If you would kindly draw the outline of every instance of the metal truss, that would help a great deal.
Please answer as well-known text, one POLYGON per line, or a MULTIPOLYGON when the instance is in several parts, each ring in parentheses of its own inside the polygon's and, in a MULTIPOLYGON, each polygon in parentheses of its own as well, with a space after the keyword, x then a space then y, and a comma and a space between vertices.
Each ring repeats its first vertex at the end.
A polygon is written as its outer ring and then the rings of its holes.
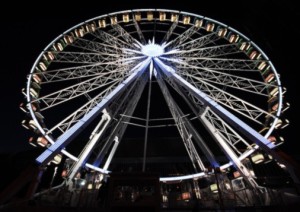
POLYGON ((137 33, 142 44, 146 44, 146 40, 141 30, 139 25, 134 16, 133 17, 133 22, 137 33))
POLYGON ((265 60, 251 60, 235 59, 215 58, 207 58, 209 57, 201 58, 181 58, 181 60, 162 57, 160 58, 163 59, 167 61, 178 63, 188 63, 189 65, 201 68, 207 68, 213 70, 220 70, 225 72, 232 71, 254 72, 258 72, 258 68, 257 70, 258 64, 259 64, 265 60))
POLYGON ((210 47, 205 47, 192 49, 186 50, 184 49, 172 52, 171 51, 172 56, 174 53, 174 57, 179 58, 190 58, 199 57, 197 58, 206 57, 211 58, 221 56, 225 56, 241 52, 241 50, 239 50, 238 45, 235 43, 231 44, 218 45, 210 47))
POLYGON ((260 118, 263 118, 268 115, 269 116, 274 118, 276 117, 272 114, 246 101, 228 92, 224 91, 224 90, 204 81, 197 81, 191 77, 189 77, 183 76, 184 79, 189 80, 190 83, 194 86, 208 95, 215 101, 227 107, 255 122, 260 124, 263 125, 263 123, 260 118))
POLYGON ((122 45, 121 46, 120 41, 117 45, 117 40, 115 44, 107 44, 98 42, 95 40, 89 40, 82 38, 78 38, 69 46, 76 47, 76 49, 79 49, 91 52, 98 53, 105 52, 113 54, 116 53, 121 53, 123 47, 127 47, 128 46, 124 44, 122 45))
POLYGON ((275 87, 275 85, 263 82, 256 80, 254 80, 244 77, 231 74, 218 71, 211 70, 207 68, 202 68, 194 67, 189 65, 185 66, 177 66, 177 73, 180 73, 180 75, 190 77, 197 79, 201 81, 205 81, 218 84, 224 86, 226 86, 245 91, 257 94, 258 95, 268 96, 268 89, 271 89, 275 87))
MULTIPOLYGON (((260 120, 259 117, 269 116, 274 118, 276 117, 272 114, 246 101, 206 81, 213 81, 208 78, 204 77, 197 77, 197 75, 202 75, 206 76, 204 71, 199 74, 190 74, 187 72, 179 70, 175 72, 180 76, 187 80, 194 86, 208 95, 213 99, 218 102, 250 119, 253 121, 262 125, 263 124, 260 120)), ((251 80, 244 79, 240 78, 239 80, 242 81, 242 86, 236 82, 237 87, 232 85, 236 84, 233 82, 228 82, 229 85, 231 85, 230 87, 238 88, 237 86, 242 87, 242 91, 250 88, 258 90, 256 89, 260 88, 256 86, 251 88, 251 86, 243 83, 243 82, 254 83, 258 84, 258 82, 251 80)), ((266 90, 267 85, 263 84, 264 87, 260 87, 262 90, 266 90)), ((226 78, 221 75, 224 80, 225 82, 226 78)), ((217 80, 212 82, 217 84, 217 80)), ((233 78, 235 76, 229 76, 233 78)), ((224 83, 223 85, 228 85, 224 83)))
MULTIPOLYGON (((154 66, 158 84, 162 91, 175 121, 172 125, 177 127, 186 149, 194 167, 197 172, 206 170, 198 153, 202 153, 213 167, 224 169, 232 164, 237 168, 252 187, 259 190, 255 181, 241 161, 250 155, 258 148, 273 156, 278 163, 287 163, 272 151, 275 145, 267 139, 279 124, 283 94, 279 76, 269 59, 259 47, 239 32, 217 21, 193 14, 177 11, 153 9, 143 10, 123 11, 102 16, 83 22, 60 35, 45 48, 35 62, 29 75, 25 91, 26 103, 24 110, 31 115, 24 122, 24 126, 33 130, 48 141, 47 149, 37 158, 37 162, 43 166, 53 159, 55 155, 61 152, 74 161, 74 166, 70 174, 70 181, 79 169, 84 166, 103 173, 108 173, 107 169, 128 125, 131 119, 135 108, 149 79, 152 75, 154 66), (83 131, 92 121, 100 116, 104 109, 106 110, 100 125, 77 157, 66 151, 67 145, 83 131), (213 153, 195 127, 195 123, 204 125, 227 157, 230 162, 220 166, 213 153), (193 122, 181 110, 171 95, 166 82, 184 99, 195 115, 194 119, 200 119, 193 122), (61 110, 64 114, 63 118, 55 115, 48 125, 44 122, 48 116, 61 110), (257 130, 261 125, 270 127, 263 137, 257 130), (149 42, 149 49, 145 48, 148 44, 145 38, 153 38, 153 43, 149 42), (150 64, 149 73, 145 71, 150 64)), ((146 153, 147 129, 154 126, 149 118, 150 105, 147 109, 147 118, 141 120, 146 122, 145 126, 139 125, 146 129, 144 151, 146 153)), ((206 172, 176 177, 169 177, 167 181, 197 178, 205 175, 206 172)), ((144 153, 144 169, 146 154, 144 153)))
POLYGON ((137 47, 133 45, 134 43, 135 42, 130 42, 128 43, 118 38, 119 37, 117 36, 122 37, 119 33, 123 33, 123 35, 125 35, 127 39, 134 41, 134 40, 130 38, 131 36, 132 35, 128 35, 128 33, 118 27, 118 30, 121 30, 119 31, 115 31, 117 37, 113 35, 106 32, 100 29, 97 29, 95 32, 91 33, 91 34, 105 43, 119 48, 127 48, 134 49, 137 47))
MULTIPOLYGON (((202 113, 203 114, 204 110, 204 106, 203 102, 199 101, 189 90, 185 90, 184 87, 182 87, 172 80, 164 75, 160 75, 164 80, 168 82, 168 83, 173 89, 177 91, 177 92, 185 101, 196 116, 198 119, 202 113)), ((216 159, 214 155, 211 151, 206 144, 206 143, 202 137, 198 134, 197 129, 196 131, 188 118, 184 117, 183 116, 184 121, 191 133, 196 143, 207 158, 209 161, 212 167, 219 167, 219 164, 216 159)))
POLYGON ((203 113, 202 117, 209 121, 210 123, 213 127, 215 131, 215 133, 217 133, 222 137, 224 141, 226 141, 228 145, 232 147, 232 148, 239 157, 243 152, 239 151, 242 150, 248 149, 248 150, 252 149, 251 145, 247 142, 235 131, 229 125, 213 112, 208 108, 205 109, 207 110, 203 113))
MULTIPOLYGON (((175 46, 176 49, 182 49, 186 50, 197 49, 201 49, 199 48, 209 45, 207 44, 212 44, 216 42, 216 41, 220 39, 220 38, 217 34, 212 32, 212 33, 207 34, 200 37, 187 42, 186 43, 180 42, 180 44, 175 46)), ((186 39, 185 37, 184 42, 186 39)))
POLYGON ((121 116, 118 121, 116 125, 114 127, 108 138, 106 140, 106 144, 101 147, 100 151, 98 151, 96 159, 94 161, 93 165, 98 166, 101 164, 104 157, 108 152, 109 149, 112 144, 114 137, 118 137, 119 141, 121 141, 126 129, 128 125, 129 124, 124 124, 124 122, 129 122, 132 115, 140 98, 145 86, 147 81, 147 77, 143 77, 145 78, 139 80, 138 84, 136 85, 138 89, 131 92, 128 98, 132 97, 131 100, 126 102, 128 104, 124 104, 124 108, 123 113, 127 115, 128 116, 121 116))
MULTIPOLYGON (((196 33, 199 29, 199 28, 193 25, 194 26, 192 26, 188 29, 173 40, 166 44, 167 47, 168 45, 168 48, 173 48, 173 47, 177 48, 184 44, 185 41, 191 38, 192 35, 196 33)), ((174 26, 174 29, 172 31, 176 28, 174 26)))
MULTIPOLYGON (((124 81, 120 84, 110 93, 107 96, 103 97, 102 101, 100 102, 95 106, 82 118, 75 124, 70 128, 64 134, 58 138, 54 144, 52 145, 46 150, 36 159, 38 163, 47 164, 54 156, 56 154, 61 151, 61 149, 65 147, 68 143, 86 127, 105 107, 107 104, 113 100, 117 93, 123 90, 135 79, 137 78, 143 73, 150 62, 150 58, 147 58, 149 59, 140 64, 140 66, 124 81)), ((50 137, 46 139, 52 140, 50 137)))
POLYGON ((112 84, 116 82, 120 82, 122 78, 118 77, 114 77, 114 75, 108 72, 109 73, 102 74, 97 76, 90 79, 85 80, 76 84, 62 89, 42 97, 39 97, 38 99, 31 101, 34 102, 40 102, 42 110, 45 110, 57 105, 78 97, 89 92, 100 88, 109 86, 112 84))
MULTIPOLYGON (((211 134, 223 151, 228 158, 249 184, 252 188, 258 191, 263 192, 265 191, 265 188, 259 186, 256 182, 254 178, 249 171, 243 164, 235 153, 229 146, 234 147, 233 146, 228 139, 228 137, 224 137, 224 133, 220 133, 222 132, 218 129, 222 129, 219 124, 219 126, 214 124, 216 119, 222 120, 215 116, 213 120, 212 121, 211 116, 212 112, 209 116, 208 115, 209 119, 206 118, 206 113, 208 112, 204 112, 204 113, 201 117, 202 121, 205 123, 205 127, 208 129, 211 134), (216 125, 219 128, 215 128, 216 125)), ((206 111, 210 110, 208 106, 206 111)))
POLYGON ((112 118, 114 121, 110 124, 109 128, 110 128, 102 140, 103 141, 96 145, 93 150, 93 154, 95 157, 93 164, 98 167, 101 163, 103 158, 106 154, 115 137, 117 136, 120 142, 128 124, 123 124, 124 121, 128 121, 130 118, 128 117, 120 116, 121 113, 125 113, 131 116, 142 93, 146 84, 147 80, 147 73, 144 73, 141 77, 134 82, 132 86, 125 90, 120 96, 118 101, 111 103, 108 107, 112 114, 112 118))
POLYGON ((119 67, 117 67, 115 63, 100 64, 96 63, 96 64, 87 65, 72 67, 59 69, 36 73, 31 74, 31 75, 36 74, 42 77, 43 81, 39 84, 47 84, 52 83, 77 79, 83 79, 87 77, 99 76, 106 73, 106 72, 110 72, 112 74, 117 74, 118 72, 125 73, 130 67, 130 65, 136 65, 137 61, 133 62, 135 63, 129 65, 129 64, 119 67))
POLYGON ((248 125, 246 123, 239 119, 220 105, 211 98, 206 95, 201 89, 195 87, 191 84, 176 74, 175 70, 169 66, 165 65, 160 59, 156 58, 155 57, 155 61, 158 66, 163 70, 164 74, 170 77, 177 82, 182 86, 191 91, 195 97, 199 98, 204 104, 208 106, 223 119, 236 128, 243 134, 251 140, 255 142, 255 143, 259 143, 262 146, 268 146, 265 148, 272 148, 276 147, 269 141, 248 125))
POLYGON ((100 121, 97 125, 95 129, 93 131, 89 139, 90 139, 82 150, 79 156, 78 157, 78 161, 74 162, 72 166, 69 171, 66 185, 73 184, 73 179, 76 175, 79 170, 86 162, 88 158, 92 152, 91 152, 94 147, 101 137, 101 136, 109 123, 111 119, 110 115, 109 115, 105 109, 104 108, 102 117, 100 121))
POLYGON ((168 41, 171 36, 173 33, 175 29, 178 24, 178 16, 176 20, 176 21, 173 22, 173 23, 165 35, 161 42, 161 44, 162 44, 168 41))
POLYGON ((135 57, 129 58, 122 58, 120 54, 100 53, 77 52, 67 52, 63 51, 65 52, 60 52, 58 55, 57 53, 53 62, 68 63, 78 63, 82 64, 101 63, 114 62, 118 63, 123 61, 124 62, 125 62, 129 60, 139 59, 135 57))
POLYGON ((200 171, 205 171, 206 169, 204 166, 202 161, 194 145, 192 139, 192 134, 188 128, 187 127, 184 121, 186 120, 183 113, 175 102, 173 98, 171 96, 168 90, 159 73, 157 73, 157 81, 160 87, 168 106, 172 115, 174 119, 178 130, 180 134, 183 141, 185 147, 191 160, 195 170, 197 171, 199 167, 200 171))
POLYGON ((132 49, 137 49, 137 50, 140 48, 135 45, 132 44, 140 44, 137 40, 130 35, 125 29, 118 24, 113 24, 111 25, 115 33, 113 34, 115 37, 119 37, 125 40, 127 44, 130 44, 132 49))

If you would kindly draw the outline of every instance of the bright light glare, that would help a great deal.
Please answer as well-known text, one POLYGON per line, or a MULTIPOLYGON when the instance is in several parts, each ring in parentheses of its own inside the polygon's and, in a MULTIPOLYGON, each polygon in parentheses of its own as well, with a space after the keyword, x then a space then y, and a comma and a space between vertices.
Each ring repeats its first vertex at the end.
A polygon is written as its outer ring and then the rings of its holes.
POLYGON ((163 54, 164 52, 164 51, 163 47, 157 44, 149 43, 151 44, 148 44, 142 47, 142 53, 147 56, 152 57, 157 57, 163 54))

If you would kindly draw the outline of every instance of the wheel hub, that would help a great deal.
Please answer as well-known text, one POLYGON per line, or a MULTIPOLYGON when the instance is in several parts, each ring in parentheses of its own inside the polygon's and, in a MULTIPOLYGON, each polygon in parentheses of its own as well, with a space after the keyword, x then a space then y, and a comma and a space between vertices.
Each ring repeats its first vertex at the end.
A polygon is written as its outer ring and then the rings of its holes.
POLYGON ((146 44, 148 45, 143 46, 141 50, 144 55, 146 56, 153 57, 157 57, 161 56, 164 52, 164 51, 163 47, 157 44, 151 43, 150 44, 146 44))

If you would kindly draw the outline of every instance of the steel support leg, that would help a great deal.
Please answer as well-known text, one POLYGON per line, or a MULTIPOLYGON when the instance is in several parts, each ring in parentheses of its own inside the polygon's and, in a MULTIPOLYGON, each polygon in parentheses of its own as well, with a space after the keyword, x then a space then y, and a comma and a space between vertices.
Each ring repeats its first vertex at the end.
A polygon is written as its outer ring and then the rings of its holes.
POLYGON ((91 153, 94 147, 99 140, 102 134, 106 128, 111 119, 111 118, 108 113, 104 109, 102 117, 100 121, 92 133, 90 137, 90 140, 86 145, 81 153, 78 158, 78 161, 75 162, 70 170, 66 185, 67 184, 68 186, 71 182, 72 184, 73 179, 76 175, 80 168, 84 165, 91 153))

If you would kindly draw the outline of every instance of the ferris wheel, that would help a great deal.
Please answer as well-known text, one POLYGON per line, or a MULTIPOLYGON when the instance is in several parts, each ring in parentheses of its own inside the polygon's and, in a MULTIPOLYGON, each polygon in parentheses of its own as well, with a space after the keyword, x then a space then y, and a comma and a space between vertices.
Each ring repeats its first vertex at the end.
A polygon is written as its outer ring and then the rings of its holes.
MULTIPOLYGON (((162 176, 160 181, 170 181, 204 176, 207 168, 202 161, 207 160, 213 166, 224 170, 232 165, 252 184, 252 175, 243 164, 243 160, 250 157, 255 164, 277 155, 271 150, 283 142, 277 131, 288 125, 288 120, 283 118, 283 112, 290 106, 282 100, 285 89, 281 85, 279 75, 272 63, 262 50, 248 38, 236 30, 213 19, 185 12, 161 9, 138 9, 107 14, 83 22, 69 29, 57 37, 40 53, 28 76, 27 85, 23 92, 27 100, 20 107, 27 113, 27 117, 22 123, 25 128, 32 129, 36 134, 29 140, 32 145, 45 147, 44 152, 36 159, 39 164, 46 164, 51 161, 59 162, 63 154, 74 162, 68 177, 73 178, 80 168, 84 165, 88 168, 104 174, 109 174, 109 165, 122 139, 123 135, 147 84, 151 85, 152 80, 156 80, 163 95, 195 171, 181 176, 162 176), (187 104, 197 120, 202 124, 226 157, 229 163, 222 164, 217 160, 214 150, 210 148, 190 119, 186 117, 170 89, 178 94, 187 104), (88 126, 93 126, 93 130, 79 154, 70 152, 67 146, 78 137, 88 126)), ((149 123, 149 106, 147 110, 146 129, 149 123)))

